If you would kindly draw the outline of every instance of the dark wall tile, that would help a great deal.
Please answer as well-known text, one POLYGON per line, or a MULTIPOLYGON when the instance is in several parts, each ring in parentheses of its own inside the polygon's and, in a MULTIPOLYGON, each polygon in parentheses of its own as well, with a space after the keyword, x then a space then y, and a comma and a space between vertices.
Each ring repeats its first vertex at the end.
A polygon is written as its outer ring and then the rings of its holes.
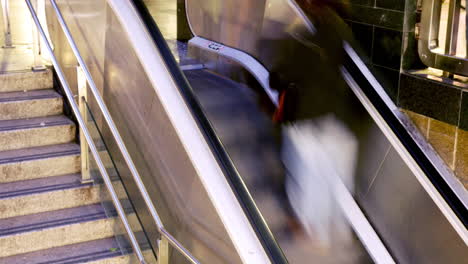
POLYGON ((439 82, 429 80, 425 78, 404 73, 401 75, 399 93, 399 105, 403 108, 454 125, 458 125, 460 109, 461 90, 439 82))
POLYGON ((376 6, 382 8, 391 9, 393 10, 404 11, 405 7, 405 0, 376 0, 376 6))
POLYGON ((373 68, 373 72, 378 81, 381 83, 387 93, 394 102, 398 101, 397 100, 399 83, 400 74, 398 70, 395 70, 374 65, 373 68))
POLYGON ((351 22, 351 28, 353 32, 354 37, 357 41, 360 46, 359 45, 360 48, 368 58, 370 58, 372 53, 373 31, 373 26, 364 24, 351 22))
POLYGON ((397 70, 401 69, 400 68, 401 55, 402 43, 402 37, 403 33, 399 31, 392 30, 380 28, 375 27, 374 32, 374 43, 372 57, 373 63, 390 68, 397 70))
POLYGON ((346 19, 356 22, 364 23, 392 29, 401 31, 403 30, 404 12, 366 6, 356 5, 351 6, 351 14, 346 19))
POLYGON ((418 49, 418 42, 415 36, 415 32, 406 32, 408 33, 404 33, 405 43, 406 43, 404 47, 402 65, 403 70, 409 70, 424 69, 428 67, 421 61, 421 60, 419 56, 418 49))
POLYGON ((374 2, 374 0, 351 0, 349 1, 351 5, 360 5, 369 6, 373 6, 374 2))
POLYGON ((462 99, 460 115, 460 122, 459 127, 467 131, 468 131, 468 92, 466 91, 462 93, 462 99))
POLYGON ((182 0, 177 0, 177 40, 183 41, 187 41, 189 40, 193 37, 192 33, 190 29, 190 24, 189 26, 188 21, 186 13, 186 1, 182 0))

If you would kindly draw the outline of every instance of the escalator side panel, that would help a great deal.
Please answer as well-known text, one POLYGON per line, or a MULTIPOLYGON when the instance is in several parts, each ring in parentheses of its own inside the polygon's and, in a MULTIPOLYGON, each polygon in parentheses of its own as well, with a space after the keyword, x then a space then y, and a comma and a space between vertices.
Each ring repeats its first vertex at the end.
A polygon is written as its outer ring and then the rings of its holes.
POLYGON ((373 159, 380 160, 380 162, 361 165, 356 175, 357 186, 356 198, 371 222, 392 253, 399 263, 459 263, 460 260, 468 257, 465 244, 448 222, 434 202, 396 151, 377 126, 374 124, 369 133, 369 139, 362 152, 363 160, 369 160, 373 159), (380 150, 376 151, 376 144, 380 150))
MULTIPOLYGON (((195 167, 176 131, 156 91, 136 53, 126 32, 111 8, 104 1, 84 0, 82 1, 60 1, 59 6, 66 22, 70 26, 71 32, 90 67, 94 78, 134 162, 166 228, 175 237, 203 263, 238 263, 242 262, 199 176, 200 172, 195 167)), ((101 117, 97 115, 96 120, 107 144, 131 199, 154 248, 158 248, 157 241, 158 236, 154 222, 145 206, 121 155, 116 146, 108 129, 103 123, 101 117)), ((60 28, 53 16, 49 16, 48 22, 52 40, 55 45, 55 52, 62 65, 66 65, 67 76, 69 80, 76 80, 76 62, 70 61, 72 56, 62 32, 54 30, 60 28)), ((171 263, 185 263, 185 259, 172 249, 171 263)), ((100 113, 90 96, 92 113, 100 113)))

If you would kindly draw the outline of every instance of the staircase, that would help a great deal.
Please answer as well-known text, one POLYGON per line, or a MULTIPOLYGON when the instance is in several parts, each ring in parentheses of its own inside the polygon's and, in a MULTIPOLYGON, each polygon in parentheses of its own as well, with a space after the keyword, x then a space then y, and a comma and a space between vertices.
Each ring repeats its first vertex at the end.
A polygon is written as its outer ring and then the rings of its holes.
POLYGON ((53 89, 52 70, 40 72, 21 72, 0 74, 0 264, 33 263, 135 263, 130 260, 130 255, 121 251, 114 232, 117 221, 115 217, 107 217, 104 209, 100 202, 99 186, 91 183, 81 184, 80 146, 76 142, 76 124, 63 114, 64 98, 53 89))

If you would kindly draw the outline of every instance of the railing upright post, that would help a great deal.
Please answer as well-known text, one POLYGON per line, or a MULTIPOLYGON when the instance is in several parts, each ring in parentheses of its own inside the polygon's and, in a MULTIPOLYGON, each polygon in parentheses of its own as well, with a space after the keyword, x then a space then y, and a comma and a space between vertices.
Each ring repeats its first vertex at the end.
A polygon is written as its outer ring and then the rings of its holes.
POLYGON ((160 264, 169 264, 169 243, 167 239, 163 236, 162 235, 159 241, 158 241, 159 243, 157 263, 160 264))
MULTIPOLYGON (((457 47, 458 33, 459 25, 459 21, 461 5, 461 0, 450 0, 448 12, 448 16, 446 36, 445 47, 445 55, 456 56, 457 47)), ((442 76, 450 78, 453 77, 453 73, 444 71, 442 76)))
POLYGON ((430 33, 430 49, 434 49, 440 46, 439 40, 440 20, 441 17, 442 3, 441 1, 437 1, 434 3, 433 10, 433 19, 431 20, 430 33))
MULTIPOLYGON (((36 27, 32 27, 32 34, 33 48, 33 52, 34 60, 32 68, 33 71, 39 71, 46 70, 46 68, 41 57, 40 42, 40 38, 39 33, 36 27)), ((38 10, 39 6, 38 4, 38 0, 33 0, 32 3, 35 10, 38 10)))
POLYGON ((453 56, 456 56, 459 25, 460 14, 461 6, 461 0, 450 0, 449 8, 448 13, 448 17, 446 37, 445 54, 453 56))
MULTIPOLYGON (((79 109, 85 123, 88 124, 88 112, 86 104, 88 98, 87 95, 87 81, 83 71, 81 67, 77 65, 77 75, 78 93, 78 97, 79 109)), ((93 181, 91 177, 90 170, 89 149, 88 145, 84 137, 83 131, 84 130, 80 129, 80 137, 81 145, 80 143, 81 151, 81 170, 82 180, 81 178, 82 183, 88 183, 93 181)))
POLYGON ((3 13, 4 35, 4 44, 3 48, 13 48, 11 32, 10 16, 9 1, 10 0, 1 0, 2 9, 3 13))

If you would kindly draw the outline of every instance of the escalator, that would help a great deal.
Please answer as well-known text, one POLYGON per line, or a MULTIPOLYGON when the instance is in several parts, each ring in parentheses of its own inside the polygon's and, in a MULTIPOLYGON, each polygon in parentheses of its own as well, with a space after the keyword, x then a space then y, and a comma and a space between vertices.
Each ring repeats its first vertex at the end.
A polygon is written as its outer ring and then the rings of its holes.
MULTIPOLYGON (((271 115, 278 103, 278 94, 269 87, 269 74, 277 57, 283 54, 270 42, 273 32, 284 34, 291 23, 309 34, 315 28, 294 1, 267 1, 261 4, 240 1, 247 12, 239 17, 238 24, 257 22, 261 30, 223 21, 238 15, 230 10, 221 12, 222 1, 177 1, 178 13, 187 22, 193 36, 187 43, 167 36, 165 25, 174 26, 174 17, 158 17, 158 12, 176 1, 88 1, 74 1, 59 1, 59 5, 97 84, 97 89, 102 95, 149 195, 145 197, 134 180, 135 176, 113 138, 113 129, 107 126, 91 98, 88 106, 134 209, 150 246, 156 253, 167 246, 160 243, 161 230, 166 230, 202 263, 456 263, 467 258, 466 193, 450 176, 440 159, 419 135, 409 120, 394 104, 351 46, 344 42, 345 62, 341 70, 356 111, 360 114, 360 150, 356 157, 355 181, 351 189, 341 177, 330 177, 338 210, 335 215, 346 220, 347 242, 339 243, 340 236, 332 237, 333 245, 326 251, 314 236, 306 233, 285 205, 284 184, 285 171, 281 163, 280 141, 281 135, 279 125, 272 122, 271 115), (146 208, 148 200, 152 201, 166 227, 162 229, 154 222, 154 213, 146 208)), ((76 64, 58 31, 50 30, 59 59, 69 77, 76 78, 76 64)), ((177 250, 169 251, 169 263, 184 263, 189 262, 178 244, 177 250)), ((58 24, 48 15, 49 29, 58 24)), ((299 34, 288 40, 293 42, 304 37, 299 34)), ((315 202, 328 201, 316 195, 315 202)), ((307 69, 297 68, 298 72, 307 74, 307 69)))
MULTIPOLYGON (((371 241, 360 237, 358 220, 347 218, 354 231, 355 242, 348 248, 341 248, 342 254, 313 255, 314 242, 289 234, 287 213, 279 200, 275 181, 284 173, 278 148, 278 127, 272 121, 267 109, 275 106, 275 98, 259 68, 273 68, 275 52, 282 52, 273 48, 258 48, 248 43, 268 39, 263 36, 270 23, 278 27, 271 27, 280 32, 291 23, 302 23, 302 27, 313 30, 314 26, 300 8, 292 1, 267 1, 263 21, 254 15, 237 19, 238 26, 231 25, 231 12, 212 9, 217 1, 186 1, 185 5, 189 28, 194 36, 188 43, 170 41, 170 46, 185 47, 167 54, 166 64, 174 69, 172 74, 178 81, 181 90, 208 136, 213 149, 226 169, 231 185, 236 192, 273 262, 304 263, 308 261, 316 261, 320 263, 386 263, 385 255, 372 254, 371 241), (181 75, 169 58, 173 55, 178 56, 180 65, 188 58, 195 59, 195 70, 183 65, 181 75), (235 30, 242 26, 242 19, 260 22, 260 37, 251 34, 256 30, 245 26, 240 32, 235 30), (196 24, 210 19, 214 21, 226 20, 225 24, 196 24), (251 58, 259 61, 262 66, 252 66, 251 58), (282 18, 275 17, 274 11, 284 13, 282 18), (265 98, 273 99, 265 106, 265 98), (229 30, 233 30, 233 35, 229 35, 229 30)), ((348 43, 343 43, 346 54, 342 72, 356 103, 357 112, 364 111, 359 121, 367 130, 360 136, 364 138, 357 168, 354 198, 358 206, 394 261, 404 263, 448 262, 455 263, 466 257, 466 192, 448 171, 443 163, 416 130, 409 120, 394 104, 358 54, 348 43), (427 253, 430 248, 438 248, 437 254, 427 253)), ((157 28, 158 14, 138 1, 134 1, 149 29, 155 42, 164 53, 164 37, 157 28)), ((262 4, 244 3, 246 8, 262 8, 262 4)), ((260 42, 264 45, 275 45, 274 42, 260 42)), ((297 71, 307 73, 305 69, 298 68, 297 71)))
MULTIPOLYGON (((319 248, 319 243, 304 236, 291 234, 291 230, 288 226, 290 221, 289 209, 285 203, 286 196, 281 189, 281 183, 284 172, 278 147, 278 128, 264 111, 259 106, 259 100, 253 91, 248 87, 206 70, 197 70, 193 71, 183 71, 192 88, 197 99, 202 107, 203 111, 213 128, 222 145, 252 197, 252 198, 282 251, 286 252, 288 261, 292 263, 303 263, 307 260, 322 263, 372 263, 372 259, 368 254, 356 234, 353 234, 353 241, 345 248, 336 247, 332 250, 341 250, 341 254, 326 254, 320 255, 310 249, 319 248)), ((270 252, 275 252, 274 246, 270 252)))

